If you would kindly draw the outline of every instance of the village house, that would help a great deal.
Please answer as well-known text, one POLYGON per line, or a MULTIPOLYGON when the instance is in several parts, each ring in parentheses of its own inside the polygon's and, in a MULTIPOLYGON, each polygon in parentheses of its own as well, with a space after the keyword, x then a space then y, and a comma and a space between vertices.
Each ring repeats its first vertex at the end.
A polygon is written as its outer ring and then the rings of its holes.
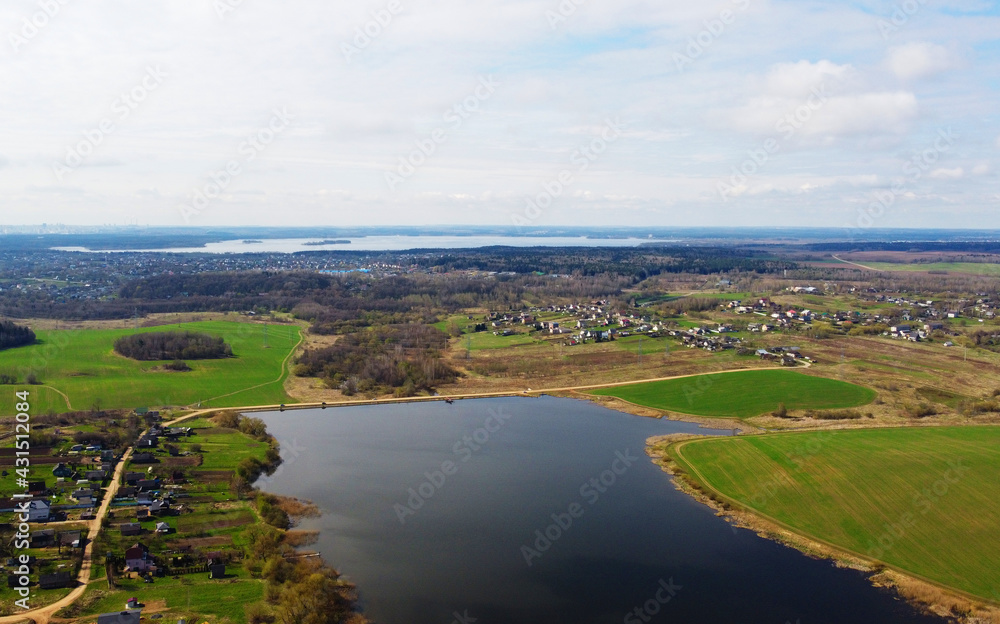
POLYGON ((74 578, 70 572, 63 571, 51 574, 41 575, 39 578, 39 587, 44 590, 65 588, 71 586, 74 582, 74 578))
POLYGON ((124 478, 125 483, 129 485, 134 485, 145 477, 144 473, 134 472, 126 472, 124 478))
POLYGON ((142 479, 136 483, 136 486, 140 492, 147 491, 155 490, 159 488, 160 484, 159 479, 142 479))
POLYGON ((125 537, 132 536, 136 536, 140 535, 142 531, 141 524, 137 523, 126 523, 121 525, 120 525, 119 529, 122 536, 125 537))
POLYGON ((75 531, 65 531, 60 533, 58 543, 62 546, 68 546, 74 548, 82 547, 82 532, 78 530, 75 531))
POLYGON ((148 547, 141 543, 137 543, 126 550, 124 555, 127 571, 143 573, 156 570, 155 561, 149 553, 148 547))
POLYGON ((31 533, 29 540, 30 548, 47 548, 51 546, 55 543, 55 529, 46 529, 37 531, 31 533))
POLYGON ((129 610, 115 613, 99 614, 97 624, 140 624, 141 620, 141 609, 131 609, 129 610))
POLYGON ((225 578, 226 574, 226 564, 224 563, 209 564, 209 578, 214 580, 215 579, 220 579, 225 578))
POLYGON ((152 502, 149 508, 149 512, 154 515, 158 515, 168 513, 170 510, 170 506, 168 502, 161 500, 157 500, 152 502))
POLYGON ((33 500, 29 502, 28 515, 28 522, 47 522, 50 517, 50 502, 43 500, 33 500))
POLYGON ((79 501, 85 498, 92 498, 94 494, 93 490, 89 489, 78 489, 71 494, 72 498, 79 501))

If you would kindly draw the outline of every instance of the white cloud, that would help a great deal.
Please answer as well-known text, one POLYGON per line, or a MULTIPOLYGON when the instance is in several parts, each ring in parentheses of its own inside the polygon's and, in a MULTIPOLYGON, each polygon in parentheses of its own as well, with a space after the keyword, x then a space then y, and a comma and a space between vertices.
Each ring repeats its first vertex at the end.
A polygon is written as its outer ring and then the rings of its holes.
MULTIPOLYGON (((796 3, 755 0, 742 11, 743 2, 722 2, 737 19, 715 34, 707 30, 722 7, 673 0, 576 3, 553 0, 444 0, 409 4, 348 63, 341 49, 387 0, 335 4, 325 0, 286 0, 280 3, 243 2, 222 20, 211 3, 154 4, 90 0, 85 10, 63 10, 15 56, 5 38, 0 51, 0 109, 19 123, 3 128, 0 164, 0 174, 1 220, 181 223, 177 205, 239 153, 240 143, 267 123, 273 108, 287 106, 296 122, 272 143, 192 225, 239 223, 510 222, 510 212, 523 209, 523 199, 569 165, 573 151, 587 144, 608 118, 622 117, 626 132, 561 197, 550 213, 580 223, 573 211, 592 205, 586 217, 602 224, 614 220, 623 194, 655 224, 681 219, 767 224, 750 210, 737 218, 714 212, 716 183, 772 137, 781 137, 781 149, 732 196, 761 205, 790 198, 780 222, 825 225, 846 197, 900 176, 900 156, 926 148, 939 129, 955 126, 966 161, 941 160, 936 167, 964 166, 963 200, 994 203, 996 179, 972 168, 996 160, 996 150, 980 126, 1000 104, 1000 88, 993 80, 1000 50, 981 43, 995 40, 999 18, 941 12, 931 4, 892 44, 917 35, 933 44, 901 44, 887 53, 870 14, 853 2, 796 3), (110 111, 121 91, 132 88, 150 65, 162 64, 169 76, 100 146, 59 186, 51 167, 110 111), (443 125, 448 137, 397 192, 389 191, 383 176, 443 125), (502 86, 456 129, 441 115, 472 94, 481 76, 494 73, 502 86), (704 49, 681 73, 670 60, 696 39, 704 49), (788 139, 775 126, 796 113, 805 117, 788 139), (572 5, 578 8, 551 29, 546 13, 572 5), (953 66, 962 68, 941 81, 909 82, 953 66), (976 49, 967 66, 950 50, 976 49), (821 104, 812 90, 826 86, 821 104)), ((0 2, 0 23, 13 27, 38 10, 37 2, 0 2)), ((953 224, 953 214, 944 214, 930 224, 953 224)))
POLYGON ((972 174, 978 176, 986 175, 990 173, 992 169, 989 163, 982 163, 975 166, 972 170, 972 174))
POLYGON ((884 134, 903 134, 911 128, 919 113, 916 95, 908 92, 877 92, 833 97, 817 112, 815 123, 803 125, 804 135, 813 135, 835 137, 865 134, 873 135, 884 134))
POLYGON ((946 48, 940 45, 924 42, 914 42, 890 48, 886 60, 886 65, 896 76, 905 81, 930 77, 952 69, 958 66, 958 59, 946 48))
POLYGON ((963 178, 965 175, 965 170, 961 167, 957 167, 955 168, 940 168, 933 170, 930 174, 930 178, 941 180, 954 180, 963 178))
POLYGON ((823 97, 811 95, 802 98, 760 97, 753 98, 744 106, 726 111, 718 115, 726 125, 742 131, 779 137, 784 141, 829 143, 847 137, 862 135, 879 136, 904 134, 910 130, 919 114, 917 98, 913 93, 902 91, 834 95, 828 90, 823 90, 823 97))
POLYGON ((748 89, 750 93, 744 105, 709 115, 729 127, 750 133, 780 136, 782 140, 798 143, 829 144, 846 137, 865 135, 872 137, 905 135, 920 115, 916 94, 904 90, 888 91, 871 87, 874 82, 850 64, 837 64, 825 59, 814 63, 807 61, 777 64, 770 69, 763 78, 749 80, 748 89))
POLYGON ((778 97, 795 98, 807 97, 818 86, 832 80, 843 81, 853 70, 852 65, 839 65, 827 60, 823 60, 813 63, 804 60, 796 63, 786 63, 775 65, 767 74, 764 82, 766 95, 778 97))

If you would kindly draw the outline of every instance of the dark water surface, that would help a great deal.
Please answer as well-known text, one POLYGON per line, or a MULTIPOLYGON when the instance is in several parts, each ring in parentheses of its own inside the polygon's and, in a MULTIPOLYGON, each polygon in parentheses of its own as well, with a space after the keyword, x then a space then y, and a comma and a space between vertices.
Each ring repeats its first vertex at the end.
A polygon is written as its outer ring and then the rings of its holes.
POLYGON ((674 489, 669 478, 644 453, 644 440, 653 435, 700 431, 696 425, 630 416, 582 401, 544 397, 488 399, 440 403, 370 406, 264 414, 270 432, 281 442, 284 463, 276 475, 259 483, 264 490, 312 500, 322 508, 323 517, 304 521, 300 528, 321 531, 317 548, 327 562, 359 586, 366 614, 380 624, 519 623, 573 624, 635 622, 747 623, 780 624, 940 622, 921 616, 887 592, 871 587, 863 576, 733 528, 707 508, 674 489))

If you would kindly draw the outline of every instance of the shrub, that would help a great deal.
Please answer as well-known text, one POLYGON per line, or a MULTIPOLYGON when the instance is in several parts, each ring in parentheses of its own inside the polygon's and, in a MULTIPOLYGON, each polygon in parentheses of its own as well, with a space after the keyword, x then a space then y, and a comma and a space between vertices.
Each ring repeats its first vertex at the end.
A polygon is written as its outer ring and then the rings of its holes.
POLYGON ((938 414, 937 408, 932 405, 925 403, 919 404, 911 404, 904 407, 905 411, 908 416, 912 418, 922 418, 938 414))
POLYGON ((854 420, 863 418, 863 414, 857 410, 846 409, 844 410, 810 411, 805 415, 810 418, 821 420, 854 420))
POLYGON ((229 411, 225 411, 219 413, 211 419, 217 426, 222 428, 237 429, 241 419, 241 415, 235 412, 229 411))
POLYGON ((263 520, 269 525, 282 530, 288 529, 291 525, 291 521, 287 513, 280 507, 278 499, 274 495, 263 493, 259 493, 256 500, 257 510, 263 520))
POLYGON ((262 441, 271 439, 267 432, 266 425, 260 418, 242 416, 239 420, 237 428, 241 433, 262 441))

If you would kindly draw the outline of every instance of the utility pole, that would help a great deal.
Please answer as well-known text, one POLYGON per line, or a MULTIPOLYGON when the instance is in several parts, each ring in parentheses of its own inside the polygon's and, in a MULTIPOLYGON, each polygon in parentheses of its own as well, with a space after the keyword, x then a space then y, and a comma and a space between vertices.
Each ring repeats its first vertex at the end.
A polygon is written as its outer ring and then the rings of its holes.
POLYGON ((638 343, 638 362, 641 366, 642 358, 642 339, 640 336, 638 343))
POLYGON ((466 359, 469 360, 471 359, 471 334, 467 336, 467 350, 466 359))
POLYGON ((269 348, 268 339, 268 326, 266 322, 265 321, 263 328, 263 348, 269 348))

